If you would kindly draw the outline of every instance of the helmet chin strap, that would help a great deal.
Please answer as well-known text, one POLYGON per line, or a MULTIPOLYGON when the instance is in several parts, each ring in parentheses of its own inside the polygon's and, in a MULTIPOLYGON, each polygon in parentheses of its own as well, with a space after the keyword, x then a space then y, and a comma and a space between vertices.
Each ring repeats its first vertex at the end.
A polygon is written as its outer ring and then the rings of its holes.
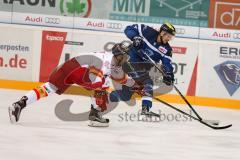
POLYGON ((163 40, 162 37, 164 37, 160 35, 161 44, 162 42, 163 44, 163 40))
POLYGON ((159 38, 160 42, 158 43, 163 43, 163 39, 161 38, 164 37, 159 34, 159 38))

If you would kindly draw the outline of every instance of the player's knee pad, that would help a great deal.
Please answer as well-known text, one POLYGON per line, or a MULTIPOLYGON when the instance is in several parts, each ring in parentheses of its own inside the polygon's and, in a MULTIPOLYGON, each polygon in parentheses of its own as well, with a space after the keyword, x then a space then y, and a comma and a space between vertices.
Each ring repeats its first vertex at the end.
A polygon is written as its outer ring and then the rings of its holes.
POLYGON ((109 98, 111 102, 127 101, 129 101, 131 98, 133 94, 134 93, 129 90, 131 89, 127 89, 123 88, 122 90, 118 90, 114 91, 109 94, 109 98))
POLYGON ((109 100, 112 102, 119 102, 120 101, 120 97, 118 93, 116 92, 118 91, 114 91, 110 93, 109 96, 109 100))

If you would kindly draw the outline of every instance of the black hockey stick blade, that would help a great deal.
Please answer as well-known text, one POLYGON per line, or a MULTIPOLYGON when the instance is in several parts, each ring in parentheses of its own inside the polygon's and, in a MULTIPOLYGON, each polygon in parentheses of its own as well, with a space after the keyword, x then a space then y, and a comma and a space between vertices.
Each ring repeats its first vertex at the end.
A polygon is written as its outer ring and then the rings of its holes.
MULTIPOLYGON (((230 128, 232 125, 232 124, 224 126, 214 126, 207 123, 203 121, 199 120, 198 119, 199 122, 213 129, 218 130, 230 128)), ((196 119, 195 118, 195 120, 196 120, 196 119)))
POLYGON ((189 114, 179 109, 168 103, 164 101, 159 99, 159 98, 154 97, 152 98, 160 102, 173 109, 193 119, 198 121, 206 126, 207 126, 213 129, 218 130, 230 128, 232 125, 232 124, 224 126, 215 126, 211 125, 208 123, 189 114))
POLYGON ((204 119, 201 121, 203 121, 210 124, 215 125, 219 125, 220 121, 218 120, 208 120, 204 119))

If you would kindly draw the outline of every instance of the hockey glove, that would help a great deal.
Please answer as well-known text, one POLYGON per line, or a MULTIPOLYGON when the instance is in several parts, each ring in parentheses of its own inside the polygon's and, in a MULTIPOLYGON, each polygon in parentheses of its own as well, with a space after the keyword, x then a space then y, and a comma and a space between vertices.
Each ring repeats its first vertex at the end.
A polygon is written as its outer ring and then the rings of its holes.
POLYGON ((169 72, 165 72, 165 75, 163 77, 163 83, 164 83, 169 86, 173 84, 174 80, 174 74, 169 72))
POLYGON ((132 41, 133 41, 133 47, 137 49, 137 50, 141 49, 141 48, 143 44, 143 38, 139 36, 135 36, 137 37, 134 37, 132 41))

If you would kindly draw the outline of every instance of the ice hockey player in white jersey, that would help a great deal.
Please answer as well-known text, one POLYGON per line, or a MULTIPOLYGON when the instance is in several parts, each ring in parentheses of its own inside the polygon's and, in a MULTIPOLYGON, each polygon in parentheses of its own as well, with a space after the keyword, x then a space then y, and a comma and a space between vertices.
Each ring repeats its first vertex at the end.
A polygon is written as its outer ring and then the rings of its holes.
POLYGON ((21 111, 27 106, 43 98, 55 93, 60 95, 64 93, 67 88, 74 84, 81 86, 89 90, 94 90, 94 95, 91 96, 92 103, 91 104, 91 110, 89 116, 90 126, 109 126, 109 119, 101 117, 101 113, 107 109, 110 79, 119 83, 130 87, 134 85, 135 83, 133 79, 128 77, 122 70, 121 65, 126 61, 128 57, 127 52, 127 47, 121 43, 113 46, 112 53, 106 52, 100 52, 92 54, 78 56, 73 58, 61 65, 56 68, 55 69, 50 76, 48 81, 42 85, 35 88, 27 93, 18 101, 14 103, 9 108, 9 113, 10 119, 12 123, 18 122, 20 117, 21 111))

